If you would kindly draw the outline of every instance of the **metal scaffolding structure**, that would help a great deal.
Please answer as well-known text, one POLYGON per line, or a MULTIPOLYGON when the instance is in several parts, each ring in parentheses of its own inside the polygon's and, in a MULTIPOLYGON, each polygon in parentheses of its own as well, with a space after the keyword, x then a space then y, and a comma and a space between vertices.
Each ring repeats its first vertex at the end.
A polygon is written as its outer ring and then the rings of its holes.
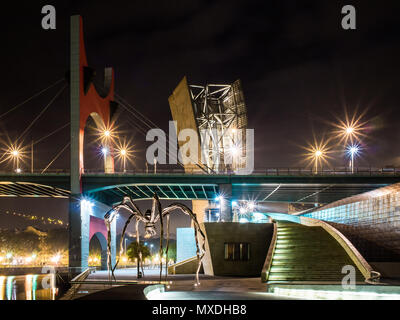
POLYGON ((240 80, 236 80, 233 84, 208 84, 204 86, 196 85, 189 85, 190 94, 195 118, 201 142, 202 150, 202 163, 205 163, 210 173, 216 173, 233 171, 245 167, 246 143, 247 112, 240 80))

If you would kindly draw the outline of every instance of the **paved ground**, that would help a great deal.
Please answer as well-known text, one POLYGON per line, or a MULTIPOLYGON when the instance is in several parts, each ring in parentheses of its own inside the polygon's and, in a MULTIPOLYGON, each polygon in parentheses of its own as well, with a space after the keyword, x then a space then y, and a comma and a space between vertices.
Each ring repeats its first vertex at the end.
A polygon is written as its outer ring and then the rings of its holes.
MULTIPOLYGON (((262 300, 279 299, 289 299, 266 293, 266 284, 262 283, 259 277, 255 278, 213 277, 200 275, 200 286, 194 286, 194 275, 169 275, 166 284, 166 292, 155 295, 153 298, 163 300, 262 300)), ((135 269, 119 269, 115 274, 117 281, 125 281, 130 283, 126 285, 111 286, 100 282, 104 281, 108 281, 108 272, 104 271, 97 271, 87 277, 87 283, 80 285, 69 292, 63 299, 105 300, 130 300, 145 299, 143 293, 143 289, 150 284, 159 282, 159 269, 145 270, 145 276, 138 281, 135 269)), ((165 281, 165 275, 162 280, 165 281)))
POLYGON ((298 299, 279 296, 272 294, 268 293, 246 292, 226 292, 204 291, 195 292, 175 291, 170 291, 162 293, 155 296, 150 300, 296 300, 298 299))

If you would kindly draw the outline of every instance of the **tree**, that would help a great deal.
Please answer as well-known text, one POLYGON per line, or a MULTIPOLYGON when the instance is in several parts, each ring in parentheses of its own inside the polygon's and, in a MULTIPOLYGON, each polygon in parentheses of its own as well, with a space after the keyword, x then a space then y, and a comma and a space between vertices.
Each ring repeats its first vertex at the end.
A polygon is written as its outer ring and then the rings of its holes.
POLYGON ((142 254, 142 260, 150 256, 150 251, 148 247, 144 245, 144 244, 141 240, 138 247, 138 243, 135 241, 130 243, 127 249, 127 256, 132 262, 139 258, 139 252, 138 248, 139 248, 142 254))
MULTIPOLYGON (((169 244, 168 253, 168 257, 167 261, 171 260, 176 261, 176 242, 170 242, 169 244)), ((166 247, 164 247, 163 250, 163 255, 167 254, 166 253, 166 247)))

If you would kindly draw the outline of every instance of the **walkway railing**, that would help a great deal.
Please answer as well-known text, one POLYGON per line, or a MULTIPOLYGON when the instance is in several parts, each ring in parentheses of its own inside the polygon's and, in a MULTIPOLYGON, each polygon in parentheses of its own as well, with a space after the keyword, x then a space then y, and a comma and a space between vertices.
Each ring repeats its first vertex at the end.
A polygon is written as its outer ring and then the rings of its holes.
MULTIPOLYGON (((353 173, 348 167, 341 167, 322 169, 316 172, 312 169, 304 168, 298 168, 294 167, 288 168, 280 167, 282 168, 258 168, 254 169, 251 175, 278 176, 360 176, 400 176, 400 168, 388 168, 366 167, 355 168, 353 173)), ((204 175, 204 172, 198 170, 186 171, 180 168, 157 168, 157 172, 151 171, 153 170, 140 169, 121 171, 116 171, 109 175, 128 175, 145 174, 152 175, 167 174, 204 175)), ((32 174, 36 175, 41 174, 42 170, 27 171, 23 171, 19 173, 2 170, 0 174, 28 175, 32 174)), ((49 169, 43 174, 69 174, 69 169, 49 169)), ((107 174, 100 170, 85 169, 84 174, 90 175, 93 174, 107 174)), ((234 175, 234 172, 228 171, 223 172, 213 173, 209 175, 234 175)))
POLYGON ((275 251, 277 240, 277 225, 276 221, 273 220, 273 233, 266 258, 262 271, 261 275, 261 279, 264 283, 268 280, 269 274, 271 267, 273 258, 275 251))

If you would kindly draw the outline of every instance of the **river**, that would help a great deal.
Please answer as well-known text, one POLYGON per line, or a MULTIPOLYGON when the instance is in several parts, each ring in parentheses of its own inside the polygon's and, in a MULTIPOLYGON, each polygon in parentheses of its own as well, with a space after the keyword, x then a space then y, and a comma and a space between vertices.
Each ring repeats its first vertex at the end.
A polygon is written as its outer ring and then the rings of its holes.
POLYGON ((55 300, 59 298, 62 292, 57 287, 55 274, 37 275, 39 274, 27 274, 29 275, 7 276, 0 276, 0 300, 55 300))

